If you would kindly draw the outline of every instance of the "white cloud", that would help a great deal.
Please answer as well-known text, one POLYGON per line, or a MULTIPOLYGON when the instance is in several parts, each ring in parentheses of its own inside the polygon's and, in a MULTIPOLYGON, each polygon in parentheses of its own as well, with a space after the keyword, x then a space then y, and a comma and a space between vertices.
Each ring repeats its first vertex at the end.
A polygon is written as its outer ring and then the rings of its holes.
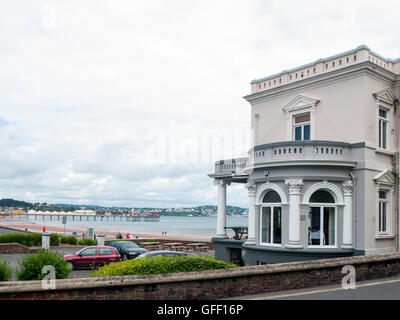
MULTIPOLYGON (((213 162, 221 158, 245 155, 249 144, 245 137, 250 126, 249 105, 241 98, 250 92, 248 83, 252 80, 365 44, 385 56, 395 57, 399 54, 397 26, 398 1, 346 1, 324 2, 314 0, 302 1, 227 1, 185 1, 181 0, 119 1, 92 0, 84 1, 2 1, 0 5, 0 196, 38 201, 157 206, 216 204, 216 190, 207 174, 212 170, 213 162), (231 147, 210 149, 208 135, 216 137, 226 131, 230 136, 235 130, 240 133, 231 147), (178 139, 174 141, 170 126, 178 128, 178 139), (376 19, 377 12, 385 19, 376 19)), ((247 196, 243 186, 229 186, 228 203, 247 206, 247 196)))

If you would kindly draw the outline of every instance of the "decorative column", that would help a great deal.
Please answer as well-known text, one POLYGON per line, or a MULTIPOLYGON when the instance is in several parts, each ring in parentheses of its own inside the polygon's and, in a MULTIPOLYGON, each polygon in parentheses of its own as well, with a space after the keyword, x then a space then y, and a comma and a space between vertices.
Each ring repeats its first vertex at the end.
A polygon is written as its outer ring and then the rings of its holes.
POLYGON ((344 201, 343 224, 343 235, 342 248, 353 248, 353 181, 347 181, 342 184, 344 192, 344 201))
POLYGON ((256 185, 251 182, 246 185, 247 190, 248 190, 249 201, 249 205, 248 226, 248 238, 246 242, 246 244, 250 244, 252 245, 256 244, 255 232, 256 230, 256 220, 255 205, 256 189, 256 185))
POLYGON ((218 187, 218 200, 217 221, 217 232, 216 237, 223 238, 227 238, 226 229, 225 231, 226 223, 226 187, 228 183, 226 181, 222 180, 215 180, 214 182, 218 187))
POLYGON ((302 248, 300 240, 300 198, 301 192, 303 185, 303 181, 300 179, 289 179, 284 182, 288 185, 289 197, 289 234, 288 243, 285 247, 292 248, 302 248))

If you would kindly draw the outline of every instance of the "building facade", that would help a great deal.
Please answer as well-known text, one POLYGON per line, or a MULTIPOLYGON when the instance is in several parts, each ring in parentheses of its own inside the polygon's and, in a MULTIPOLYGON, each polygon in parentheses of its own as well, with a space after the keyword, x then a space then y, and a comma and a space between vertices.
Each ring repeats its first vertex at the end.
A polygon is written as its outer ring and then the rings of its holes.
POLYGON ((400 59, 393 60, 382 57, 364 45, 355 49, 268 77, 251 81, 251 93, 244 98, 251 104, 251 127, 253 135, 253 144, 246 158, 216 161, 215 172, 209 175, 218 187, 218 209, 217 232, 213 240, 216 246, 216 259, 231 261, 243 251, 247 263, 251 265, 392 252, 399 250, 399 213, 398 170, 399 135, 400 59), (226 187, 233 183, 246 184, 249 198, 248 238, 244 241, 228 239, 226 235, 226 187))

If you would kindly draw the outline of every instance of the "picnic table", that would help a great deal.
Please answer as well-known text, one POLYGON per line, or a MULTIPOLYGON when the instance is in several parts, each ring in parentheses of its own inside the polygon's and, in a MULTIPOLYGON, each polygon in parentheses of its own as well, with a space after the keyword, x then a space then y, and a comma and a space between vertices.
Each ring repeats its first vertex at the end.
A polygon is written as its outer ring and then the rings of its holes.
POLYGON ((145 248, 151 249, 150 250, 155 248, 159 249, 160 245, 159 247, 159 242, 140 242, 139 245, 145 248))
POLYGON ((188 248, 192 248, 194 251, 199 250, 201 249, 199 248, 209 247, 204 243, 189 243, 187 244, 188 248))
POLYGON ((183 246, 183 243, 181 242, 167 242, 169 243, 164 243, 163 246, 168 248, 168 249, 172 251, 175 250, 182 250, 183 246))

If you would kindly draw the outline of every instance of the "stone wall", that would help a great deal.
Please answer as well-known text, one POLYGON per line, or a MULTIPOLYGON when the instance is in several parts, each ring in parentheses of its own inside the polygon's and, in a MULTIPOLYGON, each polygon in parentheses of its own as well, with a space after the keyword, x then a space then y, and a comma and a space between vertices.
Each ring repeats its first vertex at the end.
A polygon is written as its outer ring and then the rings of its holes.
POLYGON ((46 290, 41 287, 41 281, 0 283, 0 299, 50 299, 54 300, 77 299, 81 300, 92 299, 118 299, 122 300, 135 299, 156 300, 160 299, 169 300, 219 299, 252 294, 333 284, 340 284, 345 275, 342 271, 343 266, 350 265, 355 266, 357 281, 400 275, 400 253, 392 254, 334 259, 303 262, 247 267, 228 270, 221 270, 201 272, 172 274, 161 276, 156 275, 148 276, 134 276, 98 278, 56 280, 56 290, 46 290))
MULTIPOLYGON (((208 249, 211 250, 215 250, 215 246, 213 242, 209 241, 205 241, 185 240, 179 240, 167 239, 151 238, 153 239, 159 243, 161 245, 162 245, 166 243, 178 242, 183 244, 184 245, 191 243, 204 243, 205 246, 208 246, 208 249)), ((125 240, 130 240, 138 244, 141 242, 145 242, 147 240, 145 239, 122 239, 125 240)), ((106 240, 105 243, 105 245, 107 245, 112 242, 117 240, 106 240)))
POLYGON ((3 243, 5 244, 0 244, 0 254, 23 254, 36 253, 38 249, 34 248, 30 248, 22 245, 18 243, 3 243))

